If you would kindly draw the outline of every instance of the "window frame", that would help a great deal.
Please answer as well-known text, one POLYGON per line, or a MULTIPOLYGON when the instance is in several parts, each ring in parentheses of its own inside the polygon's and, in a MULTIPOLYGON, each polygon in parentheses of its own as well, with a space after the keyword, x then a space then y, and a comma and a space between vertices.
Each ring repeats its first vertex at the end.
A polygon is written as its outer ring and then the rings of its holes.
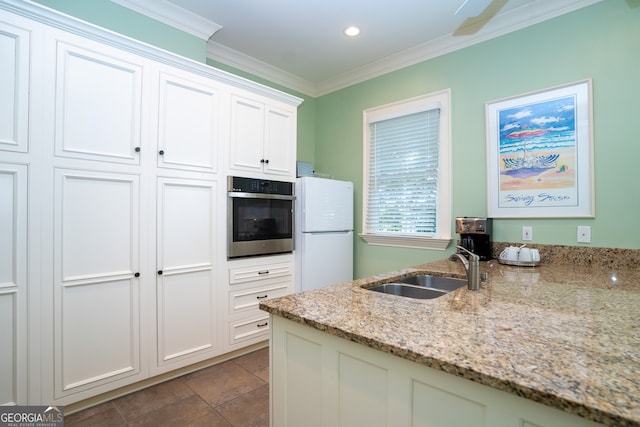
POLYGON ((452 213, 451 156, 451 127, 450 88, 435 92, 363 110, 363 170, 362 231, 359 236, 369 244, 388 246, 441 250, 445 250, 451 242, 452 213), (370 167, 369 163, 371 146, 370 142, 370 123, 403 116, 432 109, 440 107, 439 134, 438 198, 436 213, 436 230, 434 236, 417 236, 412 234, 371 232, 367 227, 368 196, 370 167))

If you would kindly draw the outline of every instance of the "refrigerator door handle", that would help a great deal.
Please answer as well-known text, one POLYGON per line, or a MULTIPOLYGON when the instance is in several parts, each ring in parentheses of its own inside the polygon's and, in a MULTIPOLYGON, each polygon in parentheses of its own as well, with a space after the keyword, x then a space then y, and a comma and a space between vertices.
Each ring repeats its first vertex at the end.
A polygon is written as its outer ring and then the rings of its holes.
POLYGON ((304 232, 303 234, 317 235, 334 234, 347 234, 352 232, 352 230, 335 230, 333 231, 318 231, 304 232))

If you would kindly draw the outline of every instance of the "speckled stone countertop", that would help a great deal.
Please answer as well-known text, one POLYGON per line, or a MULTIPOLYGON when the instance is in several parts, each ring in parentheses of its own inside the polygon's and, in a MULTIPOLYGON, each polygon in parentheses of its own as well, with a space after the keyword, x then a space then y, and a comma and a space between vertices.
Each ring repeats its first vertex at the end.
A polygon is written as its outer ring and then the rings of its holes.
POLYGON ((261 309, 339 337, 526 398, 611 426, 640 426, 640 269, 568 264, 560 265, 542 264, 536 267, 503 266, 494 260, 481 263, 481 271, 489 272, 489 277, 479 291, 470 291, 465 287, 435 299, 420 300, 372 292, 364 288, 416 273, 466 277, 460 262, 442 260, 398 271, 265 301, 260 304, 261 309))

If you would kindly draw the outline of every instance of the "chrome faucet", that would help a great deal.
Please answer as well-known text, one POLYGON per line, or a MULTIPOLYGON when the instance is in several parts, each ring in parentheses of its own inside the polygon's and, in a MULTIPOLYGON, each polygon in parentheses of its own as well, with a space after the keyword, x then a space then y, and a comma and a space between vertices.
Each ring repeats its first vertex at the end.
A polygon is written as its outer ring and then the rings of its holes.
POLYGON ((480 282, 479 260, 480 260, 479 256, 469 251, 465 248, 461 246, 455 246, 459 249, 465 252, 469 255, 469 260, 466 259, 465 256, 460 253, 455 253, 450 256, 448 260, 454 261, 458 259, 463 263, 465 270, 467 274, 468 282, 468 290, 478 290, 480 282))

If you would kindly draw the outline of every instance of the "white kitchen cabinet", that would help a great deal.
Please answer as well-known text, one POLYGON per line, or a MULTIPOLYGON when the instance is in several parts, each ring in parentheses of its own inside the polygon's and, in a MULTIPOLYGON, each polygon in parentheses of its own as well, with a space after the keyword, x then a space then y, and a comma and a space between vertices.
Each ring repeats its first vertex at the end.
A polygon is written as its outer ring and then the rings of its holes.
POLYGON ((54 280, 53 337, 53 402, 67 404, 218 355, 217 300, 214 280, 217 260, 214 245, 217 229, 215 173, 218 169, 219 85, 200 75, 161 64, 123 50, 56 30, 51 45, 58 70, 51 101, 55 136, 53 156, 46 163, 56 170, 56 185, 52 199, 55 205, 54 280))
POLYGON ((6 150, 20 152, 26 152, 28 148, 28 123, 30 79, 30 34, 28 29, 13 25, 0 18, 0 73, 1 77, 0 82, 0 150, 6 150))
POLYGON ((26 404, 28 392, 28 301, 31 281, 35 280, 30 270, 28 237, 34 234, 29 228, 29 202, 28 190, 31 185, 29 166, 34 160, 29 151, 29 140, 30 78, 32 65, 31 54, 32 37, 27 24, 22 20, 0 13, 0 93, 0 181, 0 343, 0 405, 26 404))
POLYGON ((28 170, 26 165, 0 163, 0 237, 0 298, 0 342, 4 343, 0 347, 0 405, 26 404, 27 342, 27 195, 27 180, 28 170))
POLYGON ((232 94, 231 99, 230 169, 248 171, 270 175, 280 175, 295 178, 296 139, 296 113, 294 109, 273 105, 254 99, 232 94))
POLYGON ((158 167, 198 171, 216 173, 218 166, 220 100, 222 91, 221 86, 210 79, 177 69, 162 67, 158 73, 158 106, 157 141, 158 167))
POLYGON ((270 394, 272 398, 270 412, 272 426, 291 427, 302 425, 313 427, 330 427, 340 425, 355 427, 399 427, 403 426, 430 427, 466 426, 475 427, 595 427, 601 424, 480 384, 362 345, 340 338, 277 316, 272 315, 270 350, 271 370, 270 394))
POLYGON ((140 299, 141 293, 140 262, 141 255, 140 238, 140 184, 138 175, 79 170, 55 169, 54 246, 54 295, 55 399, 62 399, 66 396, 109 384, 123 384, 144 378, 141 363, 140 299))
POLYGON ((55 119, 55 156, 139 165, 142 146, 142 107, 144 61, 139 57, 105 45, 58 32, 56 43, 55 119))
POLYGON ((149 138, 142 128, 148 123, 150 114, 144 100, 150 96, 145 84, 151 69, 150 62, 132 53, 61 30, 46 28, 44 32, 45 45, 42 54, 57 72, 43 74, 44 97, 42 101, 44 136, 43 146, 53 146, 43 150, 43 181, 50 175, 54 184, 43 183, 39 190, 44 200, 53 204, 42 208, 44 236, 51 235, 53 240, 44 239, 43 271, 52 275, 51 279, 45 276, 42 284, 43 316, 50 319, 41 335, 51 338, 51 343, 43 346, 43 375, 45 382, 41 398, 50 403, 67 404, 148 378, 149 372, 146 318, 150 315, 148 290, 156 277, 149 269, 147 254, 151 245, 145 219, 154 213, 149 206, 148 163, 142 156, 150 145, 149 138))
MULTIPOLYGON (((224 243, 226 232, 226 197, 217 190, 227 175, 231 110, 229 93, 234 90, 294 113, 300 99, 82 22, 31 2, 0 0, 0 268, 0 404, 73 404, 145 380, 228 352, 228 287, 224 243)), ((234 350, 266 338, 262 337, 235 345, 234 350)), ((253 308, 238 315, 246 320, 258 310, 253 308)))
POLYGON ((157 234, 157 284, 156 288, 158 329, 157 338, 157 371, 166 371, 181 365, 198 361, 214 356, 218 350, 217 339, 217 311, 215 242, 219 239, 219 231, 216 227, 216 189, 215 182, 198 180, 159 178, 158 185, 157 234))
POLYGON ((294 288, 294 272, 293 255, 288 254, 249 259, 242 259, 229 261, 229 271, 228 304, 225 308, 228 315, 228 346, 236 347, 268 339, 269 323, 268 314, 259 309, 260 301, 270 298, 283 296, 293 292, 294 288))

